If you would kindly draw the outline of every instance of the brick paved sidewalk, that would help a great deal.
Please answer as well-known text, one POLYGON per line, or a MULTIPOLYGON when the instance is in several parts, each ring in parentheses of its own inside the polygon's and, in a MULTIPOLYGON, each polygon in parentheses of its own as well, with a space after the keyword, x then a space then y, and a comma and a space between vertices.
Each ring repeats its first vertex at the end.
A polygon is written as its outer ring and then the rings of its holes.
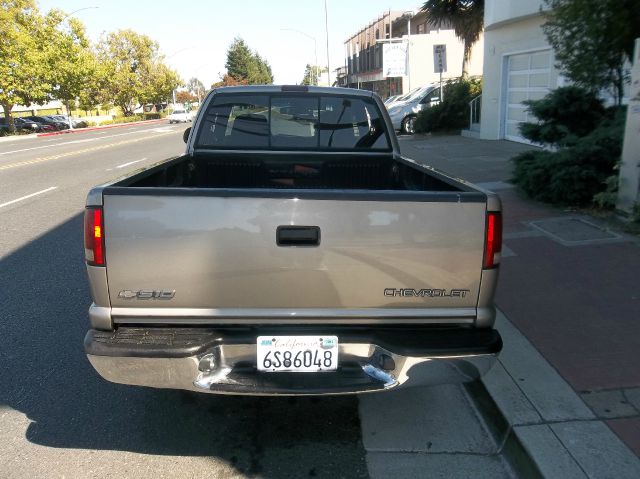
POLYGON ((403 154, 456 176, 490 188, 498 193, 503 201, 504 219, 504 249, 496 304, 582 397, 599 418, 606 419, 607 423, 636 454, 640 456, 640 293, 637 284, 640 267, 640 240, 614 231, 610 233, 594 219, 538 203, 523 197, 507 181, 511 175, 510 157, 532 147, 504 141, 483 141, 454 136, 408 138, 401 140, 403 154))

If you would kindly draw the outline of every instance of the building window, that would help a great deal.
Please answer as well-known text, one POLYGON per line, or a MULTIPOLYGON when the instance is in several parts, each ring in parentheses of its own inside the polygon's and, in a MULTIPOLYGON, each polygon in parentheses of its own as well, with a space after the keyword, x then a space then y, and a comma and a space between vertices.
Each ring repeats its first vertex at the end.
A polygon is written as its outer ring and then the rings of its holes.
POLYGON ((422 34, 426 33, 426 21, 425 23, 419 24, 417 27, 417 32, 418 34, 422 34))
POLYGON ((385 37, 388 38, 390 37, 390 26, 391 25, 387 24, 385 26, 385 37))

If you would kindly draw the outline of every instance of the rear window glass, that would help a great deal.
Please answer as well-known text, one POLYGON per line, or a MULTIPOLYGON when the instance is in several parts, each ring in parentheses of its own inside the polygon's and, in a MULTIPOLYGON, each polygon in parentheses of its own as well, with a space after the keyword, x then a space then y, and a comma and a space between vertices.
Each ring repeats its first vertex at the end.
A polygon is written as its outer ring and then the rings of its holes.
POLYGON ((217 94, 207 108, 196 144, 196 148, 237 149, 354 150, 363 149, 389 151, 389 142, 378 107, 373 100, 355 97, 288 94, 217 94))

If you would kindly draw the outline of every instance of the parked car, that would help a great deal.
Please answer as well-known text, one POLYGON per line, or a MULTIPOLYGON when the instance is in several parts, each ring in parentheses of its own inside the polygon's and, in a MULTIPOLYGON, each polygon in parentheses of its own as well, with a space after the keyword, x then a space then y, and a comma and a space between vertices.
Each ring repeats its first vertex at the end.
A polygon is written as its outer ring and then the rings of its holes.
POLYGON ((431 85, 426 87, 421 88, 403 101, 396 102, 388 106, 388 112, 394 128, 405 134, 411 134, 415 133, 415 121, 419 112, 423 109, 431 106, 439 101, 439 88, 435 85, 431 85))
POLYGON ((418 88, 413 89, 410 91, 402 95, 397 95, 393 97, 392 96, 393 100, 387 99, 387 101, 385 101, 385 105, 387 109, 393 104, 399 103, 405 101, 420 90, 422 88, 418 88))
POLYGON ((56 130, 60 130, 69 129, 69 125, 66 123, 55 119, 49 116, 44 116, 35 115, 29 116, 23 118, 30 120, 46 125, 50 125, 56 130))
MULTIPOLYGON (((14 120, 14 124, 16 131, 21 132, 29 133, 36 132, 41 132, 46 131, 53 130, 53 127, 19 117, 17 117, 12 120, 14 120)), ((6 134, 9 132, 9 128, 7 120, 4 118, 0 118, 0 130, 6 134)))
POLYGON ((30 120, 23 118, 16 118, 13 120, 23 128, 29 129, 34 132, 42 132, 53 131, 55 130, 53 126, 40 123, 30 120))
POLYGON ((411 386, 474 381, 491 367, 503 345, 494 326, 496 312, 493 300, 501 252, 501 205, 497 195, 401 156, 399 144, 382 102, 375 93, 355 89, 272 85, 218 88, 209 93, 190 128, 185 129, 186 153, 90 190, 86 201, 84 251, 93 302, 89 309, 90 328, 83 343, 89 361, 103 378, 117 383, 213 393, 275 395, 340 394, 379 391, 411 386))
MULTIPOLYGON (((88 125, 86 121, 78 119, 71 117, 71 123, 74 129, 75 128, 86 128, 88 125)), ((55 120, 68 124, 69 124, 69 118, 68 116, 60 115, 51 115, 49 116, 55 120)))
POLYGON ((176 109, 172 113, 168 115, 169 122, 170 124, 174 123, 178 123, 185 122, 183 123, 191 122, 193 118, 191 113, 186 110, 182 109, 176 109))
POLYGON ((401 95, 393 95, 384 100, 384 104, 387 105, 392 103, 396 101, 401 95))

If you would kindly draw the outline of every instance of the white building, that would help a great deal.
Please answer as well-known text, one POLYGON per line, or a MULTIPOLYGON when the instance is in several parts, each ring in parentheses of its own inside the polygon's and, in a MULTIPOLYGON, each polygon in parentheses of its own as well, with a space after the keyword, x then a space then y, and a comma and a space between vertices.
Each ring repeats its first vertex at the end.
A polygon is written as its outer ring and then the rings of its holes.
MULTIPOLYGON (((541 0, 486 0, 484 23, 485 27, 484 48, 483 89, 481 104, 480 139, 503 139, 526 142, 519 132, 520 123, 535 120, 522 102, 526 100, 536 100, 542 98, 551 90, 568 83, 555 67, 554 53, 543 32, 542 25, 545 21, 541 9, 546 8, 541 0)), ((619 183, 618 209, 630 214, 636 205, 640 205, 640 145, 637 133, 640 122, 640 39, 636 43, 635 61, 631 70, 632 82, 627 86, 623 103, 628 103, 627 120, 619 183)), ((474 136, 473 124, 471 130, 468 136, 474 136)), ((611 102, 610 96, 604 100, 611 102)))
POLYGON ((564 84, 564 79, 554 66, 555 61, 553 51, 546 39, 541 27, 545 20, 540 11, 544 6, 541 0, 486 0, 484 21, 485 27, 484 50, 483 87, 481 114, 480 139, 506 139, 516 141, 526 141, 519 132, 519 124, 533 119, 522 102, 526 100, 536 100, 542 98, 552 89, 564 84))
MULTIPOLYGON (((366 89, 376 92, 383 98, 393 95, 402 94, 418 87, 425 86, 439 81, 440 75, 434 67, 434 45, 444 45, 446 49, 446 69, 442 74, 443 81, 461 76, 464 45, 455 35, 453 29, 444 25, 439 29, 429 23, 426 12, 412 12, 388 11, 353 35, 345 41, 345 74, 340 77, 338 85, 366 89), (385 62, 383 44, 390 42, 397 42, 405 45, 406 50, 399 63, 403 63, 404 75, 386 75, 383 69, 385 62)), ((482 35, 472 49, 468 73, 472 76, 482 75, 483 55, 483 40, 482 35)))

